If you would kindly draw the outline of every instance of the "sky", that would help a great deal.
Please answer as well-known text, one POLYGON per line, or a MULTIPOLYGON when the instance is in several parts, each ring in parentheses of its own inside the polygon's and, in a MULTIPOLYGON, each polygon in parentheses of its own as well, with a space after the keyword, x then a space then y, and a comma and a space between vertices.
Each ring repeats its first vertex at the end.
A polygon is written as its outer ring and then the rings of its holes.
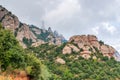
POLYGON ((6 8, 18 17, 21 22, 29 24, 33 24, 41 28, 42 24, 42 22, 43 20, 45 24, 45 28, 51 27, 54 31, 55 30, 64 35, 65 38, 68 39, 72 36, 75 35, 89 34, 93 34, 97 36, 99 40, 105 41, 103 42, 112 46, 120 52, 120 11, 120 0, 0 0, 0 4, 6 8))

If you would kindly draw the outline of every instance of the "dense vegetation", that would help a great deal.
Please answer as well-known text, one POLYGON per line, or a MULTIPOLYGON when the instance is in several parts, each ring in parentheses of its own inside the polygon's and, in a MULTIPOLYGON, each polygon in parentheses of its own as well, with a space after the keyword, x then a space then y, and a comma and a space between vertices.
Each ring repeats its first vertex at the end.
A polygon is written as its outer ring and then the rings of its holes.
POLYGON ((39 59, 32 53, 28 51, 23 49, 19 44, 18 42, 15 38, 13 34, 13 33, 8 30, 3 29, 3 28, 0 23, 0 74, 2 74, 2 73, 7 71, 11 72, 15 70, 16 69, 22 70, 26 71, 26 72, 32 80, 48 80, 50 76, 49 71, 48 73, 47 67, 43 65, 39 59))
POLYGON ((67 55, 62 54, 62 49, 65 45, 66 43, 64 44, 59 47, 58 47, 54 45, 52 45, 44 44, 38 47, 33 47, 29 48, 29 50, 34 52, 35 54, 36 52, 37 58, 38 56, 41 60, 42 58, 42 63, 43 63, 48 66, 48 67, 52 74, 52 78, 49 79, 52 80, 120 80, 120 62, 115 61, 114 58, 108 59, 108 57, 103 57, 101 53, 96 49, 96 53, 92 54, 91 56, 97 55, 95 56, 98 58, 94 59, 91 58, 87 60, 82 58, 83 57, 79 57, 77 60, 76 58, 79 54, 74 52, 71 54, 65 54, 67 55), (55 61, 57 57, 59 57, 65 60, 66 62, 66 64, 55 63, 57 62, 55 61))
MULTIPOLYGON (((80 54, 74 52, 71 54, 62 54, 62 51, 63 47, 68 43, 65 43, 60 46, 45 44, 41 45, 38 47, 29 47, 29 48, 24 50, 19 44, 17 40, 15 38, 13 34, 13 33, 8 30, 3 29, 3 28, 0 24, 0 74, 6 71, 13 71, 16 69, 22 70, 26 71, 26 72, 32 80, 120 80, 120 62, 115 61, 114 58, 108 59, 107 57, 103 57, 101 53, 99 52, 97 48, 95 48, 96 52, 97 53, 94 53, 90 56, 96 56, 96 58, 91 58, 87 60, 82 58, 83 57, 76 57, 80 54), (67 63, 63 64, 58 63, 55 61, 58 57, 63 59, 67 63), (48 70, 49 68, 49 72, 48 70)), ((27 39, 23 39, 26 44, 30 44, 25 42, 27 42, 27 39)), ((101 44, 105 44, 102 42, 101 40, 101 44)))
POLYGON ((31 46, 32 42, 32 39, 28 39, 25 37, 23 38, 23 42, 27 47, 31 46))

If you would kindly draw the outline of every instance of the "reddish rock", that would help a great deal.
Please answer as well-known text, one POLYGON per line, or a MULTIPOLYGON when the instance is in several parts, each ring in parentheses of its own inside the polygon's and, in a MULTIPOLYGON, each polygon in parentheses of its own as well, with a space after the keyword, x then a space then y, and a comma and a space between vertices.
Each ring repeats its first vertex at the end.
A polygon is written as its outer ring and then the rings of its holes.
MULTIPOLYGON (((74 36, 69 39, 69 43, 71 43, 76 44, 79 48, 77 49, 82 49, 83 50, 80 54, 81 56, 87 59, 90 58, 90 54, 93 53, 97 52, 96 51, 97 48, 99 52, 102 52, 103 56, 106 56, 110 58, 110 57, 114 57, 114 55, 116 51, 114 48, 108 45, 103 44, 101 45, 98 40, 96 36, 92 35, 77 35, 75 36, 74 36)), ((64 50, 70 53, 68 54, 72 53, 71 48, 73 51, 73 48, 72 47, 68 48, 64 47, 66 48, 63 48, 63 50, 66 49, 64 50)))
POLYGON ((89 51, 82 51, 81 53, 80 51, 80 56, 81 56, 86 59, 88 59, 92 56, 90 56, 91 52, 89 51))
POLYGON ((73 52, 79 52, 81 50, 79 49, 75 46, 73 44, 69 44, 65 46, 62 51, 63 54, 71 54, 73 52))
POLYGON ((14 31, 15 31, 15 29, 19 27, 19 21, 17 17, 13 15, 11 17, 8 13, 7 15, 5 15, 3 20, 2 21, 2 25, 6 28, 4 29, 8 29, 14 31))
POLYGON ((55 61, 58 63, 63 64, 67 63, 61 58, 57 57, 57 59, 55 61))
POLYGON ((71 54, 72 52, 71 48, 69 46, 65 46, 62 51, 63 54, 71 54))

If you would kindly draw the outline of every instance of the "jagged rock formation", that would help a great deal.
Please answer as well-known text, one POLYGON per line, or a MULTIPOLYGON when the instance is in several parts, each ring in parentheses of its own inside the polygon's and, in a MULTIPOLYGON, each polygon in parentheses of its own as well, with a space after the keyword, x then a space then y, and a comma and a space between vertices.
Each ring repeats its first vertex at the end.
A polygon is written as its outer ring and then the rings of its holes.
POLYGON ((58 45, 62 44, 65 40, 66 39, 62 36, 57 36, 54 34, 53 33, 51 29, 52 28, 48 28, 48 30, 44 30, 37 27, 33 25, 28 25, 24 23, 21 23, 18 18, 18 17, 13 14, 6 9, 4 7, 0 6, 0 21, 3 26, 5 29, 9 29, 9 30, 13 31, 18 41, 20 42, 21 46, 23 46, 25 48, 28 46, 39 46, 39 45, 44 43, 49 42, 53 44, 58 45))
POLYGON ((49 26, 48 30, 42 31, 44 30, 40 29, 37 27, 33 25, 29 27, 31 28, 30 29, 37 38, 39 40, 41 40, 45 42, 45 43, 48 42, 50 44, 60 45, 64 42, 66 41, 64 37, 58 34, 57 37, 55 33, 54 35, 54 33, 50 27, 49 26))
POLYGON ((5 29, 9 29, 14 31, 15 29, 19 27, 19 21, 17 17, 7 10, 1 6, 0 7, 0 22, 2 22, 2 26, 3 25, 5 29))
MULTIPOLYGON (((81 54, 79 55, 87 59, 89 59, 91 56, 91 54, 99 52, 102 53, 103 56, 107 56, 109 58, 113 57, 118 60, 118 56, 115 56, 116 52, 116 50, 111 46, 105 44, 101 41, 98 41, 97 37, 93 35, 78 35, 71 37, 69 40, 67 45, 63 48, 62 53, 65 54, 71 54, 73 52, 77 52, 81 54)), ((96 57, 95 55, 94 58, 96 57)))

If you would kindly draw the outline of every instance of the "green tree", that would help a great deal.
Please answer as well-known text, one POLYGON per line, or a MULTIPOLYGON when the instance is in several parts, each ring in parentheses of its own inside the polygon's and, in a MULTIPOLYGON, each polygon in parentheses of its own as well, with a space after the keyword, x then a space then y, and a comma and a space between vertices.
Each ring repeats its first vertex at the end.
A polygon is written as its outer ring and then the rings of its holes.
POLYGON ((32 53, 28 51, 23 49, 19 44, 19 43, 16 39, 12 32, 8 30, 3 29, 1 25, 0 26, 0 66, 1 70, 6 71, 4 70, 8 70, 8 68, 12 68, 12 70, 16 69, 20 69, 25 70, 28 74, 29 75, 30 75, 33 80, 49 80, 49 77, 52 75, 50 75, 46 66, 42 64, 40 60, 32 53))
MULTIPOLYGON (((23 54, 23 50, 22 47, 20 47, 18 42, 15 38, 13 34, 13 33, 8 30, 2 29, 4 28, 0 28, 0 64, 3 70, 4 68, 4 70, 9 66, 11 66, 16 68, 20 66, 20 65, 24 63, 21 62, 24 62, 24 58, 22 52, 23 54)), ((1 27, 1 23, 0 26, 1 27)))

